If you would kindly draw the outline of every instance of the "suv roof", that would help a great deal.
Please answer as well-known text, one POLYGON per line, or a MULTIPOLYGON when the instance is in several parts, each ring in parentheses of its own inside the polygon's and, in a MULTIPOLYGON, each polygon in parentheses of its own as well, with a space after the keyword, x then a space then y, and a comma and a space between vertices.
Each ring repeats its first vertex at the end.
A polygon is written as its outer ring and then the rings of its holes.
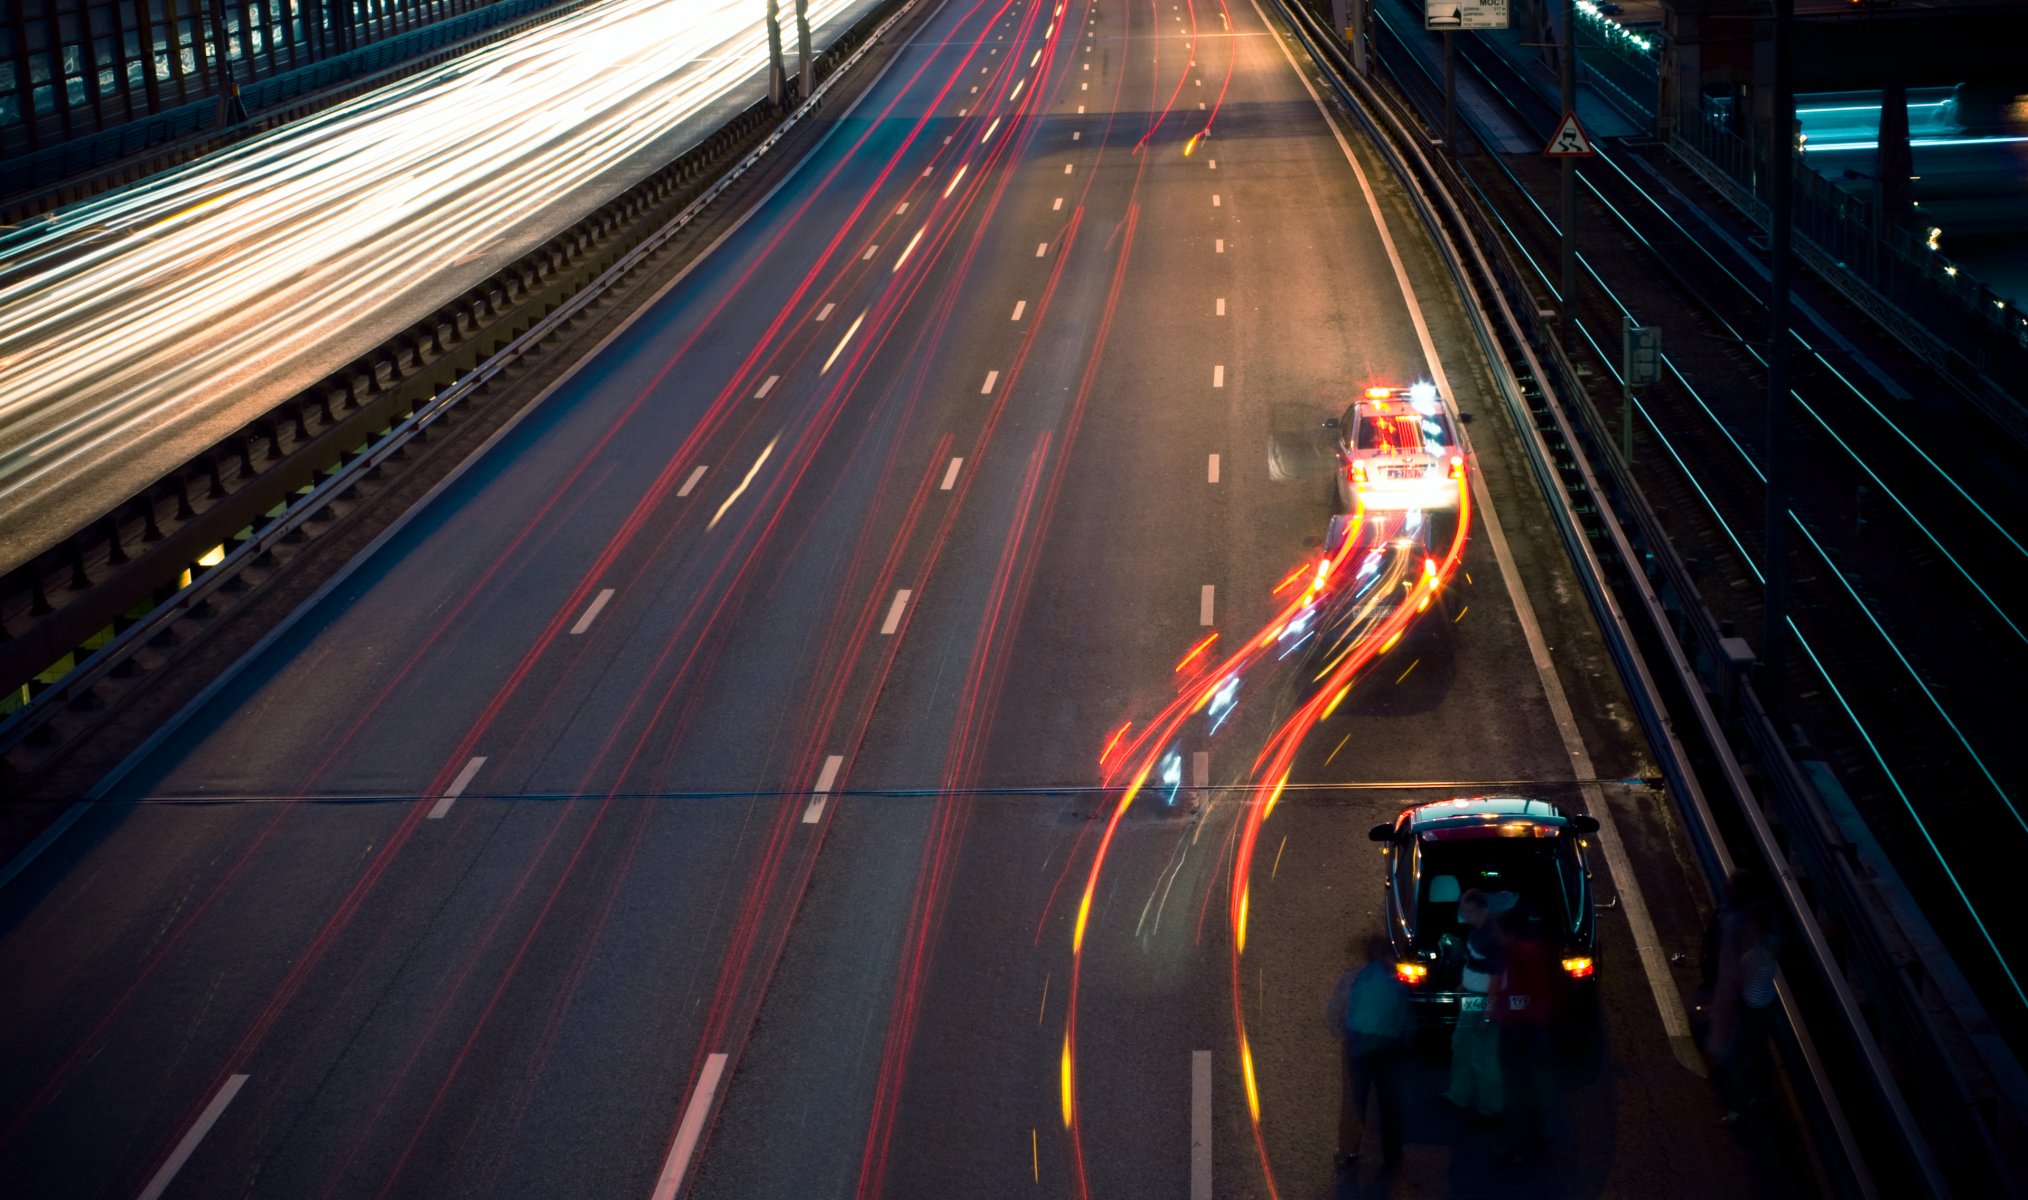
POLYGON ((1559 830, 1568 823, 1568 816, 1552 802, 1522 797, 1468 797, 1430 803, 1407 810, 1409 831, 1418 834, 1431 833, 1440 837, 1447 833, 1466 836, 1510 833, 1513 826, 1537 826, 1559 830))

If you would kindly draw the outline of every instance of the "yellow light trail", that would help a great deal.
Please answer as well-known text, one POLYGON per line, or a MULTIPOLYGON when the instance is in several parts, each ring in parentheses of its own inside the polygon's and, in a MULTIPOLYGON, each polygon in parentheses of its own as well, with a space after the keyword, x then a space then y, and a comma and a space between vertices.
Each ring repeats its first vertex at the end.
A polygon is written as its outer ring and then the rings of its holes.
POLYGON ((867 313, 863 310, 853 321, 837 345, 820 370, 820 375, 827 373, 857 331, 867 313))
POLYGON ((770 455, 779 437, 778 433, 767 445, 742 479, 740 483, 720 506, 707 525, 707 530, 714 527, 730 507, 744 492, 770 455))

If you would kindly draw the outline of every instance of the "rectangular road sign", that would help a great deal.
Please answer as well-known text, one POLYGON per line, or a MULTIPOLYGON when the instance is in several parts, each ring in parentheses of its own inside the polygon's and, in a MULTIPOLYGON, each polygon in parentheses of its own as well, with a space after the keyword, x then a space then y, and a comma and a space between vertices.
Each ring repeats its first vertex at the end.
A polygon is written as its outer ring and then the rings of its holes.
POLYGON ((1503 29, 1509 26, 1509 0, 1425 0, 1425 27, 1429 30, 1454 30, 1503 29))

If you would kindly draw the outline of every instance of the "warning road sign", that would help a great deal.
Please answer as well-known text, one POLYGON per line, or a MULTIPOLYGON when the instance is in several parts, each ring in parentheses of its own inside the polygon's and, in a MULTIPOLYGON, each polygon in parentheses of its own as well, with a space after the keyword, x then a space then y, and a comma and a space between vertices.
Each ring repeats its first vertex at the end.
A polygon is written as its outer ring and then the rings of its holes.
POLYGON ((1564 158, 1593 156, 1594 151, 1588 136, 1581 126, 1575 113, 1568 111, 1555 131, 1545 152, 1546 156, 1564 158))

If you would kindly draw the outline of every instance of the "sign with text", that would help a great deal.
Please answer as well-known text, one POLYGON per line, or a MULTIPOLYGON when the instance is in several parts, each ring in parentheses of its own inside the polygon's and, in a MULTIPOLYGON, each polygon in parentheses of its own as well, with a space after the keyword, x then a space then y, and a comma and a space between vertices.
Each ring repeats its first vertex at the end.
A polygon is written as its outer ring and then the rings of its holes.
POLYGON ((1425 27, 1429 30, 1456 30, 1503 29, 1509 26, 1509 0, 1425 0, 1425 27))

